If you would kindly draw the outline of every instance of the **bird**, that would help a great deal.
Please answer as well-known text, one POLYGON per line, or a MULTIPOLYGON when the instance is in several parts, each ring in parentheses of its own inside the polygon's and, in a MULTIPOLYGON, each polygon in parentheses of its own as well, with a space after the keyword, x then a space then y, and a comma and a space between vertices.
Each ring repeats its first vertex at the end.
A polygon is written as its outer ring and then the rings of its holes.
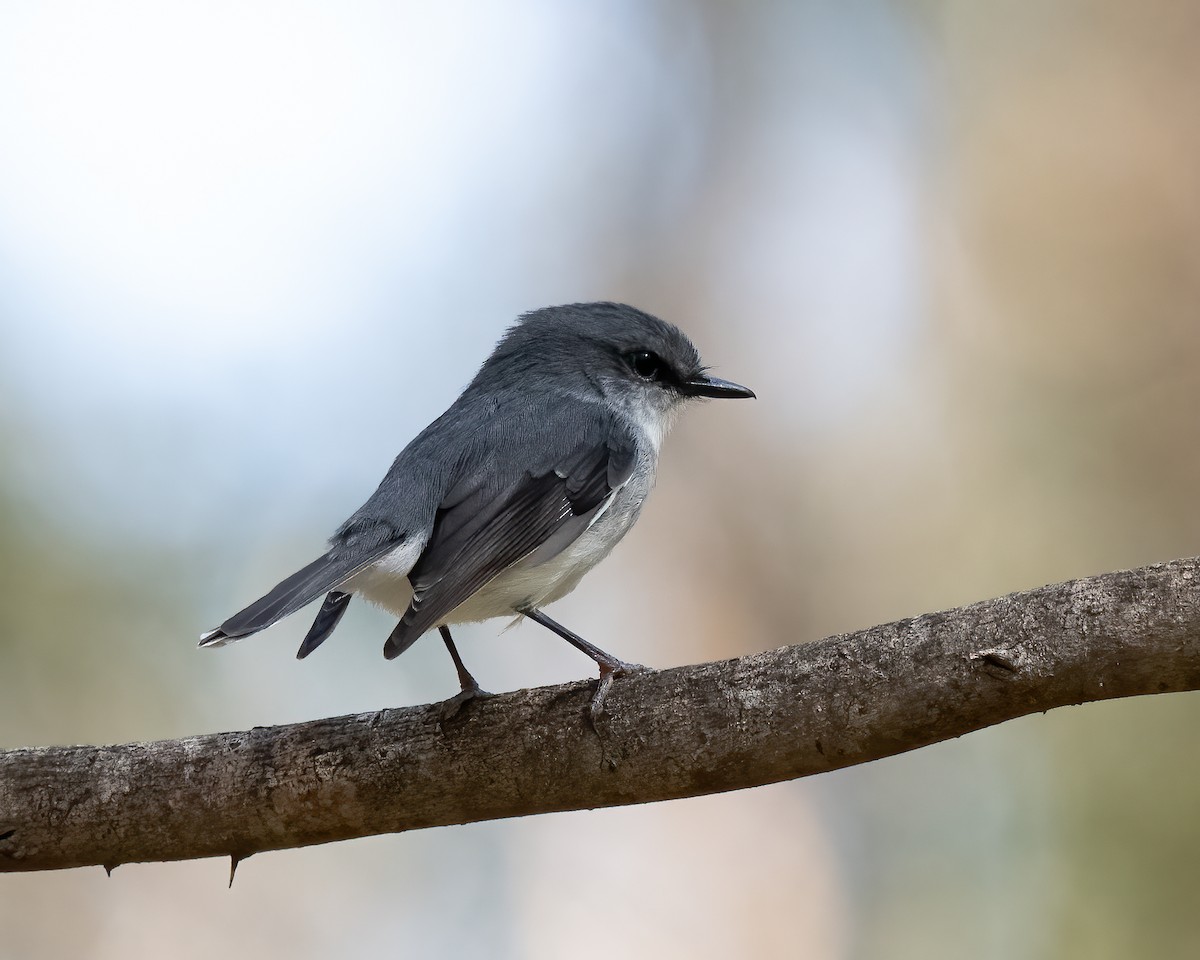
POLYGON ((601 650, 544 613, 543 608, 571 592, 589 570, 606 557, 636 521, 654 482, 662 443, 682 405, 697 398, 755 398, 751 389, 710 375, 691 340, 676 326, 622 302, 594 302, 551 306, 525 313, 508 329, 455 402, 401 451, 372 495, 332 534, 326 552, 200 638, 200 648, 219 647, 261 631, 325 595, 296 656, 305 659, 331 635, 354 597, 360 596, 399 618, 384 645, 384 657, 394 659, 436 626, 458 673, 460 693, 444 702, 443 716, 452 716, 473 698, 487 695, 464 665, 449 627, 499 617, 526 618, 545 626, 596 662, 600 677, 588 711, 593 722, 601 715, 612 682, 640 668, 601 650))

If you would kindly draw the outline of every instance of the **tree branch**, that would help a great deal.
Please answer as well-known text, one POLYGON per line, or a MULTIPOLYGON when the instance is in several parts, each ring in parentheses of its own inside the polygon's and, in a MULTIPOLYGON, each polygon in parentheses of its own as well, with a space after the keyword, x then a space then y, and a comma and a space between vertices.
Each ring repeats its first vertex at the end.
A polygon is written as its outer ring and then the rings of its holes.
POLYGON ((434 826, 709 794, 781 781, 893 755, 1027 714, 1094 700, 1200 688, 1200 559, 1190 559, 1060 584, 804 644, 725 661, 637 674, 615 683, 598 734, 584 721, 593 681, 519 691, 472 703, 443 727, 436 706, 411 707, 284 726, 150 743, 22 749, 0 753, 0 872, 225 856, 238 860, 253 853, 434 826))

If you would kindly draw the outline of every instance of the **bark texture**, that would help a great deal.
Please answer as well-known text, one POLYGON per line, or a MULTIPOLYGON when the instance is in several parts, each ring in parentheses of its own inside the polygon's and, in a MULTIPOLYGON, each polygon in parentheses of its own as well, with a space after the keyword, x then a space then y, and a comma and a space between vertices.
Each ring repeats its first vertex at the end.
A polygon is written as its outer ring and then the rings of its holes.
POLYGON ((455 719, 441 724, 437 706, 410 707, 284 726, 150 743, 21 749, 0 753, 0 872, 224 856, 238 860, 258 852, 415 829, 556 811, 638 803, 732 790, 796 778, 904 752, 1030 713, 1095 700, 1200 688, 1200 560, 1190 559, 1065 583, 732 660, 648 672, 616 681, 598 731, 585 721, 594 681, 519 691, 470 704, 455 719))

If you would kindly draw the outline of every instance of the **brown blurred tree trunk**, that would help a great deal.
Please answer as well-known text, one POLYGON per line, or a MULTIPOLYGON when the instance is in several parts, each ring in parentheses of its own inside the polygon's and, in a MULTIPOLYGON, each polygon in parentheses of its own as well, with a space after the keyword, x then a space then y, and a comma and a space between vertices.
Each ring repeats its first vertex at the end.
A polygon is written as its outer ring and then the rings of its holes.
POLYGON ((1061 584, 733 660, 642 673, 616 682, 598 731, 585 722, 592 683, 522 690, 469 704, 455 719, 442 724, 437 706, 418 706, 279 727, 118 746, 45 747, 0 752, 0 872, 227 856, 236 861, 258 852, 449 824, 702 795, 791 779, 900 753, 1033 712, 1086 701, 1200 688, 1200 560, 1190 559, 1061 584))

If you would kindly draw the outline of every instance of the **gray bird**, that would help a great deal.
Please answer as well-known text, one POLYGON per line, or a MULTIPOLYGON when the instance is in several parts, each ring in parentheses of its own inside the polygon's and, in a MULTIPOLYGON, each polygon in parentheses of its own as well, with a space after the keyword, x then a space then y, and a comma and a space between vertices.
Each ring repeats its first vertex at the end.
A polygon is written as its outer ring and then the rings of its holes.
POLYGON ((386 659, 398 657, 429 629, 437 627, 458 671, 461 693, 447 702, 450 715, 482 690, 464 666, 448 626, 503 616, 526 616, 558 634, 598 663, 601 678, 590 709, 595 720, 614 678, 634 669, 546 616, 540 609, 572 591, 586 572, 606 556, 635 522, 654 481, 661 443, 677 411, 689 398, 754 398, 751 389, 707 375, 693 344, 677 327, 627 305, 605 302, 550 307, 528 313, 509 329, 459 398, 401 452, 375 492, 333 535, 326 553, 274 587, 269 593, 200 638, 200 647, 218 647, 258 632, 327 594, 296 656, 303 659, 330 635, 356 593, 401 618, 383 646, 386 659))

